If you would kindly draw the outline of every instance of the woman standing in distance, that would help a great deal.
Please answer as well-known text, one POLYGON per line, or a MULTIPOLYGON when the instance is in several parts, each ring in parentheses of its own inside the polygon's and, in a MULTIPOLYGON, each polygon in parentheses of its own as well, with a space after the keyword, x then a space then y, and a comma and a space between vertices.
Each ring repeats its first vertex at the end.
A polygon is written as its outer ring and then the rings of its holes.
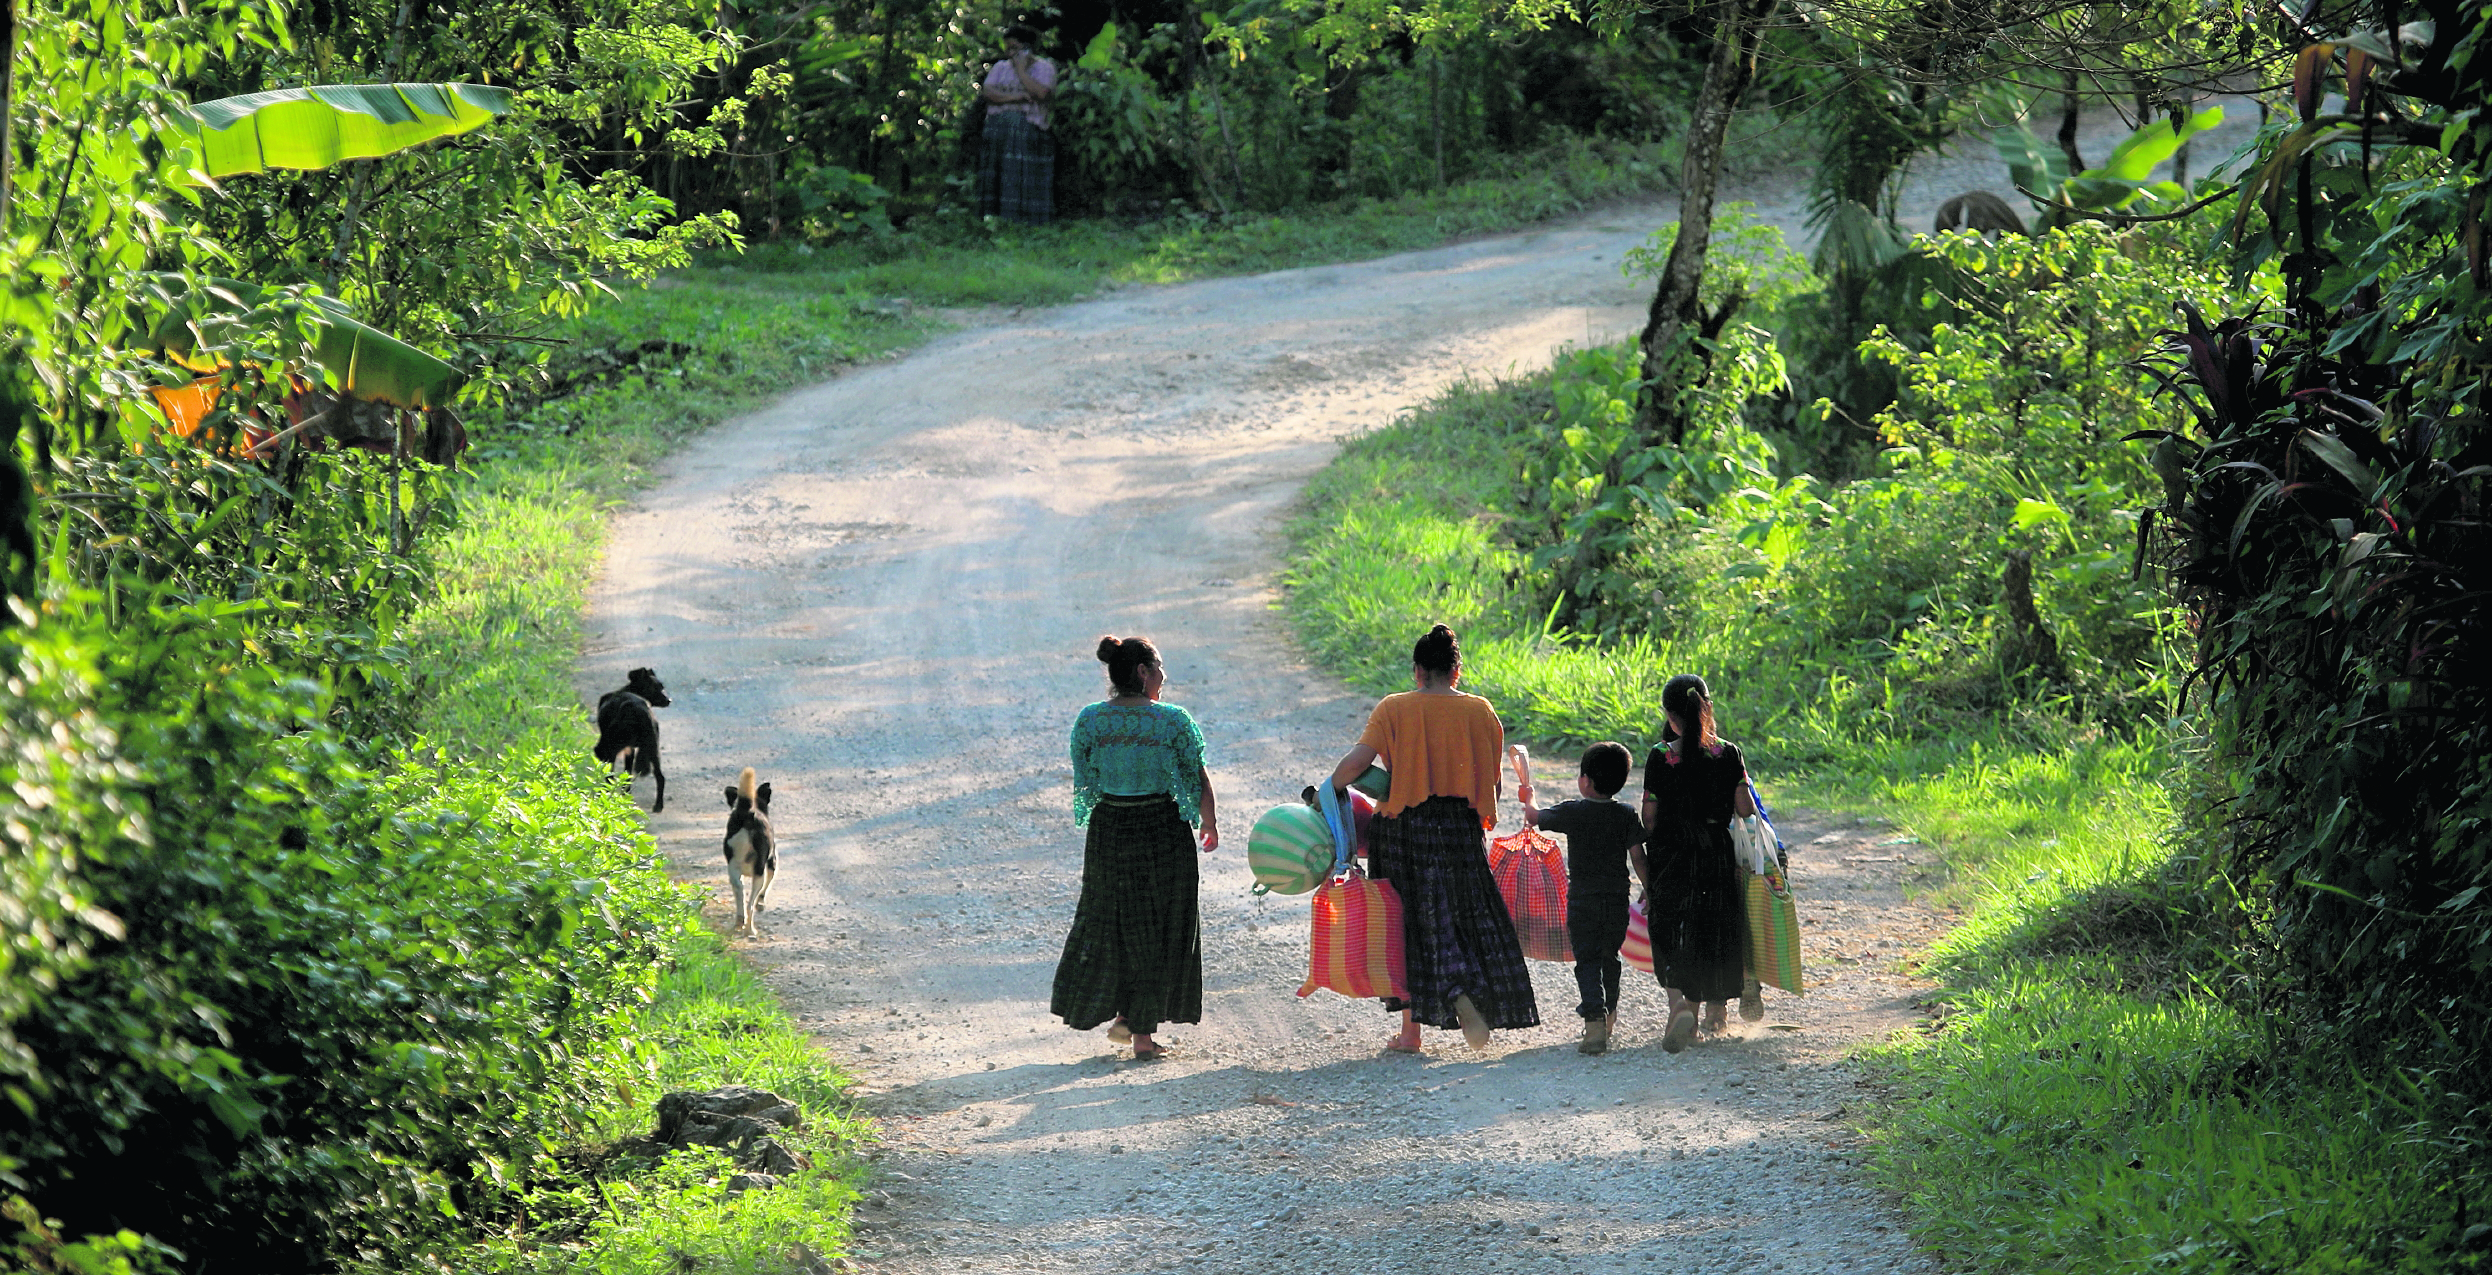
POLYGON ((1159 701, 1166 680, 1159 653, 1146 638, 1106 636, 1097 643, 1097 656, 1108 668, 1112 696, 1081 710, 1071 733, 1075 822, 1088 827, 1080 898, 1053 984, 1051 1011, 1078 1031, 1111 1021, 1110 1040, 1130 1040, 1136 1060, 1156 1059, 1166 1050, 1152 1038, 1164 1022, 1200 1022, 1202 983, 1197 864, 1189 825, 1199 824, 1202 853, 1218 847, 1214 794, 1204 765, 1205 741, 1186 709, 1159 701))
POLYGON ((982 84, 981 96, 988 105, 981 130, 980 213, 1024 225, 1044 224, 1051 220, 1054 148, 1049 105, 1058 77, 1052 62, 1034 55, 1039 33, 1026 25, 1014 25, 1004 32, 1005 59, 991 67, 982 84))
POLYGON ((1484 1048, 1491 1028, 1525 1028, 1539 1023, 1533 990, 1511 919, 1486 862, 1483 832, 1495 823, 1504 744, 1502 725, 1487 700, 1456 690, 1461 673, 1458 642, 1449 627, 1439 624, 1415 643, 1412 657, 1414 690, 1388 696, 1373 710, 1358 744, 1341 759, 1331 781, 1344 788, 1380 758, 1390 773, 1390 788, 1369 826, 1370 859, 1376 878, 1392 882, 1403 906, 1409 1000, 1386 998, 1386 1008, 1401 1013, 1401 1030, 1386 1046, 1395 1052, 1420 1052, 1420 1025, 1461 1029, 1472 1048, 1484 1048))
POLYGON ((1718 738, 1710 692, 1701 676, 1681 673, 1666 683, 1662 697, 1669 730, 1647 758, 1642 816, 1647 833, 1645 852, 1651 877, 1649 921, 1656 977, 1667 993, 1670 1017, 1662 1043, 1668 1053, 1682 1052, 1697 1030, 1696 1003, 1704 1003, 1706 1031, 1719 1031, 1727 1024, 1726 1001, 1743 995, 1746 964, 1743 880, 1728 828, 1731 817, 1755 814, 1739 747, 1718 738))

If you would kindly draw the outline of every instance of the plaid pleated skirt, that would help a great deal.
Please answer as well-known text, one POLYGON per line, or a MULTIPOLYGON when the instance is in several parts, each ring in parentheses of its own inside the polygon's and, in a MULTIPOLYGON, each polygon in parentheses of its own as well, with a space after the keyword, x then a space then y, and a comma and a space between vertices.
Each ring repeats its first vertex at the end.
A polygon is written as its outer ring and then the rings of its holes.
POLYGON ((1741 994, 1746 965, 1744 875, 1735 857, 1727 826, 1666 819, 1656 828, 1646 853, 1654 874, 1649 893, 1648 911, 1656 979, 1665 987, 1675 987, 1692 1000, 1703 1002, 1735 999, 1741 994))
POLYGON ((1410 1009, 1416 1022, 1439 1028, 1459 1028, 1455 999, 1467 994, 1493 1029, 1517 1029, 1540 1024, 1530 976, 1509 913, 1487 864, 1481 819, 1470 803, 1460 798, 1436 796, 1393 817, 1376 816, 1369 825, 1371 875, 1391 882, 1402 901, 1409 1001, 1386 998, 1387 1010, 1410 1009))
POLYGON ((1018 110, 1000 110, 990 114, 982 124, 979 187, 980 215, 995 216, 1016 224, 1031 225, 1047 224, 1052 218, 1054 140, 1050 131, 1036 127, 1018 110))
POLYGON ((1199 869, 1193 835, 1172 797, 1132 798, 1109 796, 1094 809, 1089 822, 1079 903, 1054 979, 1050 1011, 1076 1030, 1089 1030, 1122 1014, 1131 1030, 1150 1033, 1166 1022, 1199 1023, 1203 987, 1198 899, 1199 869))

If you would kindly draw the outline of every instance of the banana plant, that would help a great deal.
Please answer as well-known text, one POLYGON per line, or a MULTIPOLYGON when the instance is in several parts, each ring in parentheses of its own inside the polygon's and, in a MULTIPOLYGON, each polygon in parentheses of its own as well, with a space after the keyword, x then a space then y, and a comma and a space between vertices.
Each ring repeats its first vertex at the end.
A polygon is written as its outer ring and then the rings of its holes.
POLYGON ((300 326, 310 338, 306 356, 329 374, 334 389, 349 396, 411 410, 447 406, 464 378, 452 365, 415 346, 354 319, 343 302, 333 298, 227 279, 204 279, 187 289, 178 275, 158 277, 172 302, 152 333, 150 348, 195 373, 212 376, 224 362, 218 352, 254 335, 300 326))
POLYGON ((196 185, 225 177, 286 169, 320 171, 350 160, 378 158, 446 137, 468 133, 511 111, 511 92, 505 88, 465 83, 399 83, 389 84, 310 86, 258 92, 193 104, 184 130, 196 156, 186 173, 196 185))
MULTIPOLYGON (((169 275, 158 279, 159 297, 170 301, 148 347, 203 379, 155 396, 177 435, 189 438, 222 396, 213 379, 227 360, 219 352, 253 336, 292 328, 309 336, 306 358, 325 372, 333 390, 349 399, 413 410, 446 407, 464 377, 451 365, 421 349, 360 322, 336 299, 227 279, 203 279, 195 288, 169 275)), ((181 134, 192 152, 180 169, 191 184, 205 186, 220 178, 288 169, 316 172, 350 160, 377 158, 474 130, 511 110, 510 90, 467 83, 304 86, 221 98, 190 106, 181 134)))
POLYGON ((2084 214, 2128 209, 2143 199, 2175 204, 2186 203, 2188 195, 2177 182, 2149 180, 2155 168, 2171 158, 2189 138, 2223 123, 2223 108, 2217 104, 2194 113, 2178 123, 2164 118, 2145 124, 2117 145, 2102 165, 2070 174, 2064 152, 2045 144, 2022 124, 1994 135, 1994 145, 2017 187, 2043 208, 2043 225, 2064 224, 2084 214))

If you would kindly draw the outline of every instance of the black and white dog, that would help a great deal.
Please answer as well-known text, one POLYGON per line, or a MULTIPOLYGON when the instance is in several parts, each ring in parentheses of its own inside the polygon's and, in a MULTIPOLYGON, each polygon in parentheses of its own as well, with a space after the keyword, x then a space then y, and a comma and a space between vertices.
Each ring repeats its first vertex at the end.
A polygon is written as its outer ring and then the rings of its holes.
POLYGON ((600 736, 592 754, 602 763, 608 763, 625 776, 628 785, 637 774, 654 775, 657 790, 651 813, 663 812, 666 781, 659 760, 658 728, 652 709, 672 705, 661 683, 650 668, 630 669, 625 688, 601 696, 597 705, 596 722, 600 736))
POLYGON ((738 934, 749 936, 756 935, 758 915, 775 876, 775 847, 769 815, 772 787, 765 782, 756 786, 756 771, 749 766, 742 771, 738 785, 724 790, 730 812, 723 848, 731 884, 735 892, 738 934))

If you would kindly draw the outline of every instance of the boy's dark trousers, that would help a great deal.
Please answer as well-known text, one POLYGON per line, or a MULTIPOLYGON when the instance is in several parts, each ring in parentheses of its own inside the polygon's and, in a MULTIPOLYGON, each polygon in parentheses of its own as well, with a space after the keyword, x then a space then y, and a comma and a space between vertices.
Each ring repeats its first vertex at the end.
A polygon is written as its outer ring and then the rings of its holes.
POLYGON ((1587 1020, 1604 1018, 1618 1009, 1622 970, 1619 954, 1628 926, 1628 898, 1622 893, 1616 897, 1570 896, 1568 915, 1569 940, 1575 960, 1574 970, 1582 999, 1578 1013, 1587 1020))

